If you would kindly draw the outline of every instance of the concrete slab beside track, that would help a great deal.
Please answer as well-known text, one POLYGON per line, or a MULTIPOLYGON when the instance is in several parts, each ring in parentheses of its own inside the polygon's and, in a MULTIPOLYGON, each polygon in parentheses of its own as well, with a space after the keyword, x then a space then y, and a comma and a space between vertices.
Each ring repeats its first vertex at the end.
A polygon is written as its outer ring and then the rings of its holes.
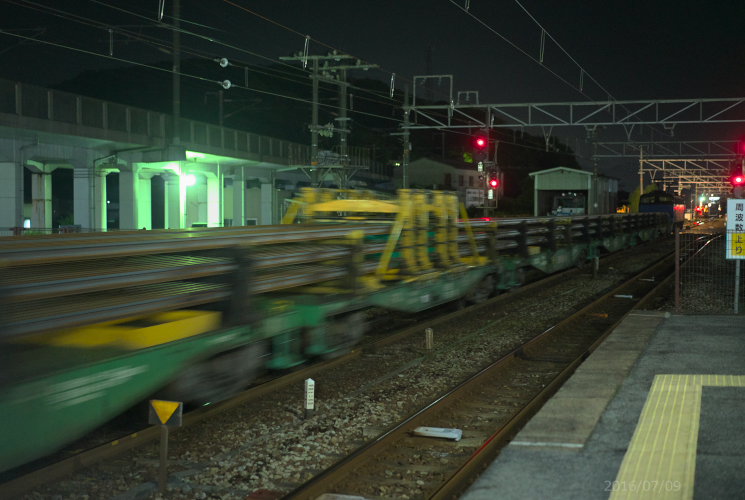
POLYGON ((638 311, 629 315, 608 338, 579 368, 572 377, 523 429, 462 498, 466 500, 507 499, 742 498, 745 485, 741 464, 745 456, 745 423, 741 417, 745 405, 745 330, 741 316, 687 316, 648 311, 638 311))

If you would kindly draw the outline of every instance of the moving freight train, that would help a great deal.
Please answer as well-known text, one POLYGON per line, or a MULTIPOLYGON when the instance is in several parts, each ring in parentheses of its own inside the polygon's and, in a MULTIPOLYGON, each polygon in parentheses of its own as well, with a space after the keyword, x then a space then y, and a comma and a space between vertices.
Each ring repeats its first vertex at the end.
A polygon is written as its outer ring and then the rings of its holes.
POLYGON ((365 192, 306 189, 283 225, 252 227, 31 236, 0 239, 0 415, 0 472, 49 454, 151 396, 198 403, 223 399, 248 385, 261 370, 288 368, 312 359, 350 349, 364 333, 364 310, 375 307, 414 312, 452 301, 478 302, 495 293, 519 285, 524 271, 531 269, 551 273, 573 266, 604 252, 613 252, 657 237, 666 231, 667 219, 659 213, 563 218, 502 219, 477 223, 459 222, 458 200, 449 193, 401 190, 395 199, 381 199, 365 192))

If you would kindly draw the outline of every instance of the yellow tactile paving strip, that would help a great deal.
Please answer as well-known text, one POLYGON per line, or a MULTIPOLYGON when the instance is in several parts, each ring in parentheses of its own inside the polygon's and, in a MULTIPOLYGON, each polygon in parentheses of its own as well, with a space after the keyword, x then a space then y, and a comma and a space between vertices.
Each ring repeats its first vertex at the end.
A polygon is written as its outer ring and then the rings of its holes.
POLYGON ((693 499, 697 446, 702 390, 703 386, 730 387, 745 387, 745 376, 725 375, 684 375, 666 374, 656 376, 652 385, 635 431, 616 478, 609 488, 612 492, 610 500, 649 498, 684 499, 693 499))

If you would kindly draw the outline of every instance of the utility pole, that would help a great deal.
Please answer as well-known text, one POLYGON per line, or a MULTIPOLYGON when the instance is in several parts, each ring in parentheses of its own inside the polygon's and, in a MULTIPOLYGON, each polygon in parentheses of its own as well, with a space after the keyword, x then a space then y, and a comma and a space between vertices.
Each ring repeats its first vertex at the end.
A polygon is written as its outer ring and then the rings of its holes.
POLYGON ((176 145, 180 144, 180 112, 181 106, 180 83, 180 74, 181 70, 180 61, 181 53, 180 30, 180 0, 174 0, 173 7, 173 21, 172 40, 173 48, 172 79, 172 95, 173 99, 172 106, 173 120, 172 143, 176 145))
POLYGON ((404 102, 403 144, 402 165, 402 189, 409 189, 409 173, 408 171, 410 155, 410 131, 409 127, 410 123, 409 92, 409 88, 407 84, 405 87, 404 102))
POLYGON ((312 174, 311 181, 314 186, 320 182, 318 168, 318 140, 319 136, 318 129, 319 98, 318 94, 319 90, 319 58, 313 58, 313 71, 311 75, 312 83, 312 121, 310 129, 311 133, 311 165, 317 167, 311 169, 312 174))
POLYGON ((639 147, 639 192, 640 198, 644 191, 644 182, 643 159, 643 147, 639 147))
POLYGON ((312 113, 310 129, 311 135, 311 161, 308 169, 301 167, 311 181, 314 186, 320 186, 326 174, 334 170, 341 186, 345 187, 353 174, 350 170, 348 148, 349 120, 347 116, 348 104, 348 83, 346 79, 347 70, 357 69, 364 70, 378 67, 378 65, 364 64, 359 60, 351 56, 334 51, 324 56, 302 54, 286 57, 280 57, 280 60, 293 61, 311 62, 312 96, 312 113), (319 126, 319 85, 321 81, 339 86, 339 115, 336 125, 326 126, 319 126), (335 133, 339 133, 339 161, 323 165, 319 158, 319 135, 331 137, 335 133))
POLYGON ((348 84, 346 80, 346 69, 339 69, 339 117, 337 118, 338 126, 334 128, 339 132, 339 152, 342 168, 337 173, 339 177, 339 186, 342 190, 348 188, 348 184, 352 174, 348 169, 350 164, 348 145, 348 136, 351 131, 349 125, 349 120, 347 116, 348 102, 348 84))

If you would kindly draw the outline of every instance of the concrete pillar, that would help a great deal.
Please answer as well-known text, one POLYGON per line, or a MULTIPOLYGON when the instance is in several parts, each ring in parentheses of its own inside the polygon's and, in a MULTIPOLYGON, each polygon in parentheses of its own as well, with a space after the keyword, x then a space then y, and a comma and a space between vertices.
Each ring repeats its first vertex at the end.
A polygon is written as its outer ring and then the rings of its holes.
POLYGON ((222 182, 223 184, 222 174, 216 174, 205 172, 206 182, 206 219, 209 227, 221 227, 223 223, 222 190, 222 182))
POLYGON ((240 167, 236 167, 233 178, 232 191, 232 217, 234 226, 241 226, 245 225, 245 212, 245 199, 246 195, 245 174, 244 170, 240 167))
POLYGON ((138 206, 137 200, 139 187, 138 176, 139 167, 135 165, 131 165, 126 167, 121 167, 119 175, 119 194, 120 230, 130 230, 139 229, 138 206))
POLYGON ((181 177, 176 174, 166 174, 162 174, 165 182, 165 225, 166 229, 178 229, 183 228, 185 223, 184 216, 184 209, 185 193, 181 187, 181 177))
POLYGON ((107 229, 107 208, 108 210, 106 193, 107 185, 107 172, 96 172, 94 180, 94 223, 96 228, 106 232, 107 229))
POLYGON ((274 189, 271 183, 261 183, 261 195, 259 221, 258 221, 260 225, 268 225, 273 224, 274 189))
POLYGON ((153 173, 140 171, 137 176, 137 195, 136 199, 137 207, 137 229, 152 229, 152 181, 153 173))
POLYGON ((32 208, 31 227, 37 229, 52 228, 52 184, 51 171, 46 171, 48 167, 41 167, 41 169, 32 168, 32 208))
POLYGON ((14 162, 0 162, 0 234, 4 234, 13 227, 22 227, 24 219, 23 214, 23 164, 14 162))
POLYGON ((105 172, 96 172, 92 165, 75 165, 73 172, 74 214, 74 224, 79 225, 83 228, 98 231, 106 229, 106 183, 105 172))

